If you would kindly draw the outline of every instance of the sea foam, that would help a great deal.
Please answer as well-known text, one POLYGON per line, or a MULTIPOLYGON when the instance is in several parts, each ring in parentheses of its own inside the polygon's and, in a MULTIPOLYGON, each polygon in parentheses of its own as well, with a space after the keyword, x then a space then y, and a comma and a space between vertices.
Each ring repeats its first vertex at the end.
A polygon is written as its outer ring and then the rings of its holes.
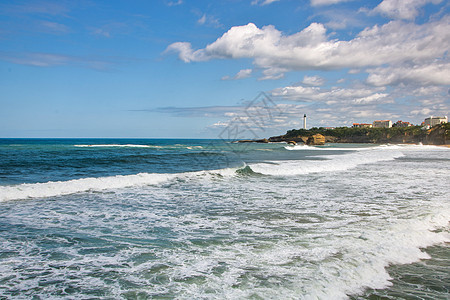
POLYGON ((366 151, 359 151, 341 155, 334 155, 322 156, 327 159, 321 160, 308 160, 286 161, 273 161, 264 163, 250 164, 252 171, 266 175, 285 176, 289 176, 325 172, 342 171, 359 166, 360 165, 392 160, 403 156, 402 152, 394 149, 371 148, 366 151))
POLYGON ((161 146, 151 145, 130 144, 129 144, 77 144, 79 145, 74 145, 74 147, 79 147, 86 148, 84 147, 93 148, 97 148, 95 147, 104 148, 112 147, 127 148, 162 148, 161 146))
POLYGON ((11 186, 0 186, 0 201, 14 200, 19 199, 47 197, 57 196, 89 191, 99 191, 108 189, 132 187, 133 186, 157 184, 172 179, 176 176, 172 174, 160 174, 140 173, 135 175, 121 175, 96 178, 85 178, 66 181, 52 181, 44 183, 23 184, 11 186))
POLYGON ((18 185, 6 186, 0 186, 0 202, 5 201, 32 198, 51 197, 91 191, 100 191, 112 189, 116 189, 150 185, 157 185, 177 178, 184 179, 216 176, 225 177, 235 175, 236 169, 220 169, 222 170, 203 171, 180 173, 142 173, 131 175, 122 175, 94 178, 84 178, 65 181, 53 181, 42 183, 26 183, 18 185))
MULTIPOLYGON (((223 177, 232 176, 243 172, 235 172, 243 168, 227 168, 227 169, 204 171, 180 173, 173 174, 169 173, 142 173, 131 175, 122 175, 94 178, 84 178, 65 181, 53 181, 42 183, 31 183, 9 186, 0 186, 0 201, 32 198, 49 197, 91 191, 101 191, 111 189, 125 188, 138 186, 155 185, 178 178, 192 179, 201 176, 208 176, 219 175, 223 177)), ((423 146, 411 147, 406 148, 401 146, 388 146, 384 147, 373 147, 369 148, 365 151, 359 151, 338 155, 332 155, 322 156, 326 159, 319 160, 273 161, 248 165, 252 171, 260 174, 276 176, 293 176, 313 173, 343 171, 356 167, 360 165, 392 160, 403 156, 401 149, 417 149, 423 146)))

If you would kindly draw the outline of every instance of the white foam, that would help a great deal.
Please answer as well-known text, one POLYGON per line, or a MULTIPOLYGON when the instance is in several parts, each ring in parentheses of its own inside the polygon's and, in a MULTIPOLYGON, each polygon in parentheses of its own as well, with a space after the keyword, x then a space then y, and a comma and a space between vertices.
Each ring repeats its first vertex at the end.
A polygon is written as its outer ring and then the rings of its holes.
POLYGON ((11 186, 0 186, 0 202, 2 201, 31 198, 49 197, 89 191, 98 191, 116 188, 121 188, 144 185, 158 184, 176 177, 172 174, 160 174, 140 173, 135 175, 120 175, 107 177, 93 178, 85 178, 66 181, 52 181, 44 183, 23 184, 11 186))
POLYGON ((301 144, 299 145, 290 145, 283 147, 287 150, 319 150, 321 149, 313 146, 310 146, 301 144))
POLYGON ((84 178, 65 181, 53 181, 42 183, 23 184, 10 186, 0 186, 0 202, 5 201, 32 198, 50 197, 90 191, 99 191, 149 185, 156 185, 178 178, 211 178, 216 176, 227 177, 234 176, 237 169, 230 168, 217 170, 180 173, 142 173, 131 175, 122 175, 94 178, 84 178))
POLYGON ((358 165, 374 163, 381 161, 389 161, 404 155, 398 150, 388 148, 382 149, 370 148, 366 151, 360 151, 342 155, 332 155, 324 156, 326 160, 310 160, 288 161, 274 161, 267 163, 250 164, 251 169, 256 172, 267 175, 284 176, 300 175, 304 174, 324 172, 343 171, 352 168, 357 167, 358 165))
POLYGON ((321 151, 325 150, 332 151, 361 151, 373 149, 377 147, 378 146, 360 147, 335 147, 330 145, 320 146, 299 145, 289 145, 284 147, 285 149, 290 151, 295 150, 316 150, 321 151))
POLYGON ((152 145, 148 145, 130 144, 91 144, 85 145, 87 144, 80 144, 78 145, 74 145, 74 147, 112 147, 131 148, 161 148, 161 146, 152 145))

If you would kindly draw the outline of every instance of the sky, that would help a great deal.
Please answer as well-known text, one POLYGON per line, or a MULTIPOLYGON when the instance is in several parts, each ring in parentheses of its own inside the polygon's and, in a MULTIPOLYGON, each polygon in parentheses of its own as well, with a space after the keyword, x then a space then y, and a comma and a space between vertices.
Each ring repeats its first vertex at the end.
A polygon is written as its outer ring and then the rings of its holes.
POLYGON ((307 114, 307 127, 325 127, 350 126, 354 123, 371 123, 375 120, 401 120, 419 124, 428 116, 448 116, 450 104, 450 2, 443 0, 206 0, 97 1, 93 0, 66 1, 62 0, 14 1, 2 0, 0 4, 0 138, 56 137, 60 138, 104 137, 157 138, 259 138, 282 134, 289 130, 303 127, 303 114, 307 114))

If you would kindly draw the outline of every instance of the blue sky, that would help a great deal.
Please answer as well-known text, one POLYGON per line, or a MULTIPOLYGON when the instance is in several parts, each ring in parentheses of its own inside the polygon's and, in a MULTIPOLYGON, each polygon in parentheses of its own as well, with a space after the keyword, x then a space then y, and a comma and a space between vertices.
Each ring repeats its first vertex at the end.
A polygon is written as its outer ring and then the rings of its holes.
POLYGON ((303 114, 308 114, 308 126, 349 126, 354 122, 371 122, 380 119, 402 120, 420 124, 425 117, 448 115, 450 104, 450 27, 449 2, 440 0, 233 0, 211 1, 169 0, 137 1, 1 1, 0 6, 0 137, 120 137, 217 138, 229 133, 236 123, 240 129, 240 137, 265 137, 301 127, 303 114))

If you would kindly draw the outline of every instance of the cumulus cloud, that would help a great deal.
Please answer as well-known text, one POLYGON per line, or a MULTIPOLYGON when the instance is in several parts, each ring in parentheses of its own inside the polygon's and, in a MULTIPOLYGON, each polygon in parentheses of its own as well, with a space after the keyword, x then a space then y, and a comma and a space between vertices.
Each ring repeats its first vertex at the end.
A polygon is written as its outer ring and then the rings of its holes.
POLYGON ((170 45, 166 51, 178 53, 179 58, 185 62, 198 61, 204 61, 214 59, 230 59, 251 58, 256 66, 263 69, 264 79, 274 79, 282 77, 284 72, 296 70, 330 70, 344 68, 350 68, 375 67, 387 64, 397 64, 410 61, 417 62, 430 60, 441 57, 448 51, 448 41, 450 37, 450 16, 446 16, 440 20, 420 25, 397 21, 393 21, 381 26, 376 25, 365 29, 353 39, 347 41, 329 39, 323 24, 313 23, 305 29, 291 35, 284 35, 273 26, 258 27, 252 23, 242 26, 235 26, 230 29, 214 42, 199 50, 193 50, 191 44, 187 42, 178 42, 170 45))
POLYGON ((325 83, 325 79, 319 76, 304 76, 304 78, 302 82, 304 85, 315 86, 320 86, 324 84, 325 83))
POLYGON ((442 0, 384 0, 371 12, 375 13, 379 13, 386 16, 390 18, 396 19, 413 20, 418 16, 420 8, 429 3, 438 4, 442 2, 442 0))
POLYGON ((236 75, 232 77, 228 76, 225 76, 221 79, 224 80, 237 80, 246 78, 250 77, 252 73, 252 69, 242 69, 244 70, 240 70, 236 75))
POLYGON ((383 92, 383 88, 358 87, 352 88, 342 88, 336 87, 329 89, 323 89, 319 87, 291 86, 286 86, 288 87, 279 88, 272 91, 272 95, 276 97, 280 97, 286 100, 308 102, 321 102, 330 105, 338 103, 348 105, 352 104, 357 105, 361 105, 378 103, 391 103, 392 101, 388 96, 388 94, 383 92))
MULTIPOLYGON (((251 59, 255 69, 260 70, 262 75, 259 79, 280 79, 289 71, 342 70, 354 75, 352 80, 336 80, 337 87, 325 86, 325 79, 319 76, 306 75, 299 84, 282 87, 271 91, 271 96, 278 101, 298 105, 306 105, 296 112, 319 115, 314 122, 326 126, 351 124, 353 122, 370 122, 376 119, 394 119, 398 118, 415 122, 423 121, 424 113, 432 111, 436 114, 448 112, 449 108, 448 95, 448 85, 450 85, 450 64, 448 56, 450 35, 450 16, 446 15, 439 19, 434 19, 427 23, 418 24, 403 20, 412 18, 400 17, 385 24, 367 27, 348 40, 336 39, 332 33, 328 33, 324 24, 312 23, 307 27, 292 34, 286 34, 271 26, 259 27, 251 23, 241 26, 232 27, 221 36, 204 47, 194 49, 189 42, 174 43, 167 48, 166 52, 175 52, 185 63, 205 61, 216 59, 251 59)), ((414 1, 410 2, 417 13, 425 3, 439 3, 414 1)), ((246 75, 243 73, 223 79, 235 79, 246 75)), ((400 3, 385 0, 384 3, 393 3, 400 7, 400 3)), ((402 12, 397 16, 408 16, 402 12)))
POLYGON ((408 66, 396 66, 384 68, 369 69, 370 74, 367 79, 367 83, 377 86, 393 85, 403 83, 403 84, 418 83, 422 85, 450 85, 450 62, 436 62, 432 64, 408 66))
POLYGON ((242 69, 244 70, 240 70, 235 76, 234 79, 241 79, 245 78, 250 77, 252 73, 252 69, 242 69))
POLYGON ((384 88, 376 88, 362 85, 346 88, 333 87, 328 89, 317 87, 290 86, 273 90, 271 94, 274 99, 285 100, 296 103, 303 103, 304 106, 296 110, 292 108, 288 112, 297 112, 296 118, 299 119, 298 111, 305 113, 309 116, 310 122, 314 126, 346 126, 350 125, 354 122, 371 122, 375 119, 394 119, 400 117, 394 101, 385 90, 384 88), (387 111, 386 104, 394 108, 387 111))

